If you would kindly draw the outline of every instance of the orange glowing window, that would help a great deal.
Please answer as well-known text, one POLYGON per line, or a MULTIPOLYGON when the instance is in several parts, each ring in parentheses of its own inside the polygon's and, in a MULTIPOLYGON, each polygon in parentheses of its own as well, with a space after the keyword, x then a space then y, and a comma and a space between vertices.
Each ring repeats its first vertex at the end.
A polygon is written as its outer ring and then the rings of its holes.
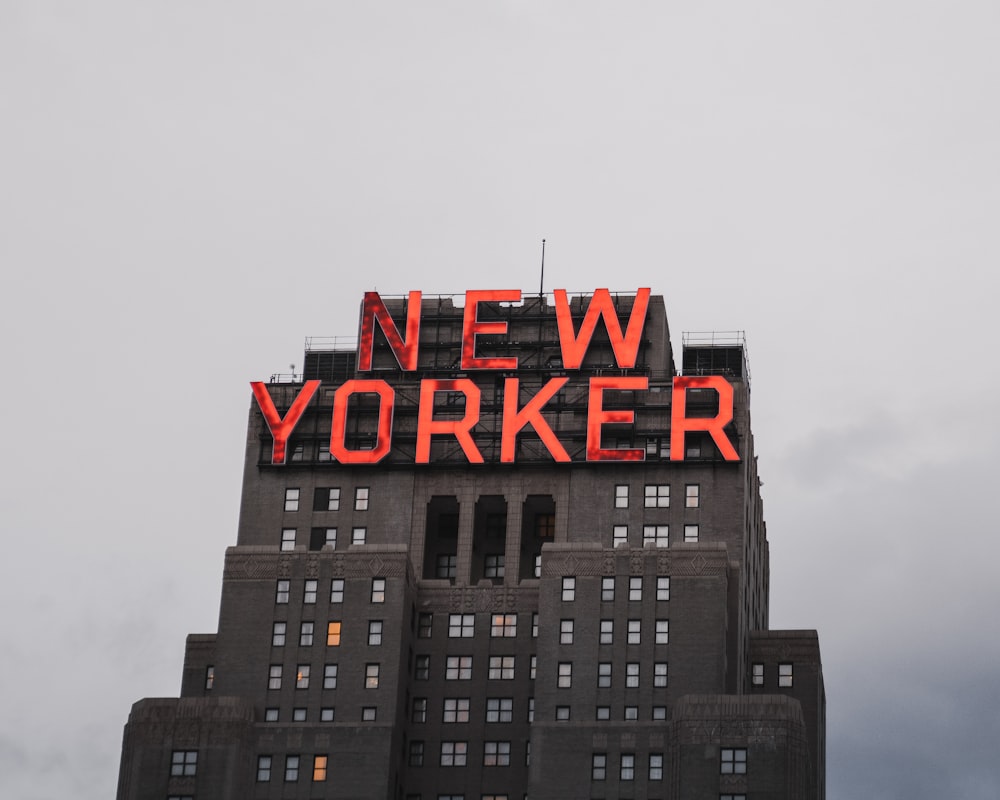
POLYGON ((328 622, 327 643, 328 646, 339 646, 341 638, 341 622, 328 622))
POLYGON ((327 778, 327 769, 328 757, 324 755, 316 755, 314 758, 313 781, 316 782, 325 781, 327 778))

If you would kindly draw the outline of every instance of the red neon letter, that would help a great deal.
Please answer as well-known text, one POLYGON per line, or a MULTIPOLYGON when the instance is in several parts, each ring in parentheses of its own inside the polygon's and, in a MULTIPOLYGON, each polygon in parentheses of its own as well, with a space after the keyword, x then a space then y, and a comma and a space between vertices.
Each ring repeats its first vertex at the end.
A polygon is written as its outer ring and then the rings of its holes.
POLYGON ((375 292, 366 292, 364 296, 359 342, 358 371, 369 371, 372 367, 372 356, 374 340, 374 325, 377 321, 401 369, 405 371, 417 370, 421 301, 421 292, 413 291, 409 293, 405 344, 402 339, 380 296, 375 292))
POLYGON ((580 367, 596 327, 598 318, 603 316, 617 364, 620 368, 633 368, 635 364, 650 295, 650 288, 641 288, 637 290, 626 332, 623 338, 617 314, 608 289, 599 288, 594 291, 580 328, 579 336, 575 335, 566 291, 561 289, 554 291, 557 321, 563 364, 566 369, 576 369, 580 367))
POLYGON ((283 419, 278 414, 266 385, 262 382, 251 382, 252 390, 273 438, 272 457, 272 464, 283 464, 285 460, 285 451, 287 441, 309 402, 321 383, 319 380, 310 380, 305 383, 283 419))
POLYGON ((482 302, 499 302, 506 301, 515 302, 521 299, 521 290, 491 290, 489 291, 467 291, 464 315, 462 356, 461 363, 462 369, 490 369, 511 370, 517 368, 517 357, 499 358, 479 358, 475 356, 475 335, 480 334, 505 334, 507 330, 507 323, 502 321, 478 322, 478 304, 482 302))
POLYGON ((721 376, 705 376, 703 377, 674 377, 673 382, 671 418, 671 461, 683 461, 685 454, 685 433, 689 431, 708 431, 726 461, 740 461, 739 456, 723 429, 732 420, 734 407, 733 402, 733 386, 721 376), (713 418, 686 418, 686 390, 688 388, 713 388, 719 393, 719 413, 713 418))
POLYGON ((376 463, 384 458, 390 452, 391 442, 392 420, 394 405, 394 391, 384 380, 368 380, 352 379, 340 386, 335 392, 330 445, 330 453, 337 461, 347 464, 376 463), (376 446, 370 450, 356 451, 347 449, 345 445, 346 421, 349 399, 352 394, 373 393, 379 395, 379 421, 376 446))
POLYGON ((550 380, 525 406, 521 411, 517 411, 519 384, 518 378, 509 378, 505 380, 503 420, 501 444, 501 463, 513 463, 515 459, 516 435, 526 424, 531 424, 542 441, 557 462, 569 462, 571 459, 539 411, 569 380, 565 377, 558 377, 550 380))
POLYGON ((590 378, 588 414, 587 453, 587 461, 644 461, 645 449, 601 449, 601 428, 604 423, 634 423, 634 410, 603 411, 603 390, 644 390, 648 388, 648 377, 590 378))
POLYGON ((434 379, 423 379, 421 383, 420 399, 419 404, 415 463, 429 463, 432 434, 451 434, 455 436, 470 463, 483 463, 483 459, 470 433, 472 428, 478 423, 481 394, 480 389, 469 379, 444 380, 434 379), (433 421, 434 402, 434 394, 441 391, 462 392, 466 399, 465 414, 461 420, 433 421))

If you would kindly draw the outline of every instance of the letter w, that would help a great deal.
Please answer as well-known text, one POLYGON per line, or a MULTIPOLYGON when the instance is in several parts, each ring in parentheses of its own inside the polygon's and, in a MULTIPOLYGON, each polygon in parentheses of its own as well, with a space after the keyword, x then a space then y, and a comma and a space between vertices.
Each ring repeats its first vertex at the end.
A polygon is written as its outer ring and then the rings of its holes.
POLYGON ((623 337, 616 310, 608 289, 600 288, 594 291, 580 328, 579 336, 575 335, 566 290, 555 290, 556 314, 564 369, 576 369, 580 367, 595 330, 599 318, 603 316, 617 364, 620 368, 631 368, 635 366, 638 348, 643 330, 650 293, 650 288, 639 288, 636 294, 626 332, 623 337))

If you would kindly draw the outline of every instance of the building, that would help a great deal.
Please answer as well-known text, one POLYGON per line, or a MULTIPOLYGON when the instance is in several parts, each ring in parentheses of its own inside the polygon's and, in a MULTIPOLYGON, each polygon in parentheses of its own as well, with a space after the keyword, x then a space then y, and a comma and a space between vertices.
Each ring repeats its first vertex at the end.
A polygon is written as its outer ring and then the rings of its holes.
POLYGON ((484 800, 535 798, 770 800, 824 797, 825 699, 816 631, 768 630, 768 550, 749 415, 750 382, 743 336, 685 336, 679 372, 675 369, 663 299, 643 290, 625 296, 598 290, 587 296, 522 297, 520 292, 468 292, 460 305, 450 297, 364 298, 358 346, 307 340, 304 373, 253 385, 237 543, 226 554, 218 632, 188 636, 180 698, 140 700, 125 727, 118 800, 241 798, 484 800))

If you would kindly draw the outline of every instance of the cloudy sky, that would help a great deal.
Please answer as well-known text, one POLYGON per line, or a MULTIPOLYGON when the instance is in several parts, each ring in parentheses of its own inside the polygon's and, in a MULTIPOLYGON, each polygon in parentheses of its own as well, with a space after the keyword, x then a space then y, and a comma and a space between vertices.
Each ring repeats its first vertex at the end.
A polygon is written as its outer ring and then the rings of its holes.
POLYGON ((0 650, 0 796, 22 800, 114 796, 123 723, 139 697, 178 695, 185 634, 215 630, 225 547, 235 541, 249 383, 299 364, 305 335, 353 335, 363 291, 458 293, 470 288, 538 288, 539 240, 547 238, 546 289, 633 291, 644 285, 665 296, 676 347, 682 330, 746 330, 753 380, 753 414, 772 553, 771 627, 819 629, 828 691, 828 798, 997 798, 1000 703, 996 520, 997 266, 1000 249, 1000 5, 990 0, 766 0, 762 2, 445 2, 2 0, 0 4, 0 317, 5 455, 0 470, 2 646, 0 650))

